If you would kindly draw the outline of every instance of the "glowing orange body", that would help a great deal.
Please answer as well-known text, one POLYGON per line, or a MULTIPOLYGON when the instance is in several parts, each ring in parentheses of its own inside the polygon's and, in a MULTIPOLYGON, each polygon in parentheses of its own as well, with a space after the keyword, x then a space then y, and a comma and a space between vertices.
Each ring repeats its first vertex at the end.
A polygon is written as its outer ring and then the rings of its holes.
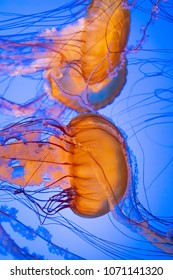
MULTIPOLYGON (((91 108, 98 109, 103 107, 112 102, 116 96, 120 94, 122 88, 126 81, 126 54, 124 50, 126 46, 128 38, 130 26, 130 13, 128 9, 124 8, 121 0, 93 0, 87 8, 87 13, 85 17, 81 18, 73 24, 70 24, 59 30, 55 28, 43 30, 33 41, 15 42, 11 42, 7 40, 0 41, 0 48, 2 52, 2 59, 3 63, 0 64, 0 73, 14 76, 31 74, 38 71, 43 70, 44 79, 50 83, 46 89, 49 96, 54 98, 69 107, 79 112, 91 111, 91 108), (30 47, 30 52, 27 51, 30 47)), ((7 107, 11 105, 5 103, 7 107)))
MULTIPOLYGON (((67 189, 71 188, 73 196, 68 206, 77 214, 84 217, 95 217, 103 215, 111 210, 123 196, 128 183, 128 176, 127 157, 125 149, 125 143, 119 131, 114 125, 104 118, 98 115, 89 114, 80 115, 73 119, 66 128, 66 132, 58 136, 50 136, 46 142, 37 140, 39 135, 37 131, 24 130, 22 126, 18 127, 18 132, 22 132, 21 139, 10 138, 5 144, 0 146, 0 179, 15 184, 26 187, 26 186, 41 185, 42 182, 48 188, 54 187, 58 185, 62 188, 67 189)), ((7 129, 4 133, 8 133, 7 129)))
POLYGON ((130 17, 129 10, 124 9, 120 0, 116 1, 104 0, 102 1, 94 0, 88 9, 88 14, 85 19, 80 19, 76 25, 64 28, 61 32, 53 35, 61 38, 57 45, 58 52, 52 58, 51 62, 52 68, 46 74, 50 82, 53 96, 67 105, 80 112, 87 110, 85 107, 88 104, 92 106, 96 109, 100 108, 111 102, 119 94, 126 79, 125 61, 121 64, 120 58, 126 45, 128 37, 130 25, 130 17), (100 91, 109 91, 103 100, 99 95, 100 91), (98 98, 97 102, 92 102, 92 95, 98 95, 98 98), (113 73, 117 66, 117 78, 113 73), (111 88, 108 86, 112 82, 111 88), (57 72, 57 67, 59 64, 58 70, 57 72))
POLYGON ((88 114, 86 115, 80 115, 72 120, 68 126, 70 134, 76 142, 73 152, 73 159, 74 161, 72 170, 74 179, 72 185, 75 194, 71 209, 78 215, 90 217, 96 217, 108 213, 118 203, 124 194, 128 183, 128 163, 124 140, 117 128, 107 120, 99 115, 88 114))

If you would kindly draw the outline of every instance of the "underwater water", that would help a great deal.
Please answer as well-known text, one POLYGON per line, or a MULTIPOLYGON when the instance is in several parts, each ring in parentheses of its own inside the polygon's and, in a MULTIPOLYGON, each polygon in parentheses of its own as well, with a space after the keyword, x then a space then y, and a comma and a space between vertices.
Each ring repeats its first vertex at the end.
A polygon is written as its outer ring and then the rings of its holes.
MULTIPOLYGON (((99 114, 109 119, 121 132, 127 144, 133 177, 130 195, 133 196, 133 206, 127 206, 126 212, 127 218, 134 217, 140 212, 158 233, 163 230, 165 239, 172 241, 173 232, 172 203, 173 198, 172 185, 173 178, 172 173, 173 162, 172 151, 172 97, 173 81, 172 60, 173 48, 171 39, 172 29, 172 19, 173 6, 171 1, 130 1, 130 31, 126 51, 127 67, 126 82, 119 94, 112 103, 98 110, 99 114)), ((144 237, 142 232, 127 220, 123 224, 120 218, 113 216, 111 212, 99 217, 90 219, 77 216, 69 209, 64 209, 48 217, 41 212, 39 208, 24 196, 14 184, 10 184, 1 180, 0 197, 0 217, 1 223, 0 232, 1 238, 0 259, 115 259, 172 259, 173 255, 162 250, 155 246, 144 237)), ((33 42, 40 31, 57 26, 59 30, 85 16, 90 1, 58 1, 58 5, 53 0, 43 4, 41 0, 36 0, 37 4, 19 0, 13 1, 7 0, 0 3, 0 18, 1 24, 0 31, 2 43, 6 42, 7 55, 11 54, 16 55, 14 61, 21 57, 20 53, 13 45, 10 51, 10 41, 28 41, 33 42)), ((34 117, 55 119, 62 127, 68 124, 78 113, 53 99, 48 100, 45 96, 32 106, 26 115, 20 115, 20 108, 14 105, 19 104, 28 104, 46 92, 47 85, 44 81, 43 74, 44 68, 37 72, 24 71, 18 75, 10 72, 13 61, 8 64, 4 51, 0 51, 0 94, 1 100, 0 109, 1 119, 0 123, 1 131, 1 137, 5 126, 21 121, 26 118, 30 121, 34 117), (12 102, 10 106, 6 100, 12 102)), ((39 194, 36 185, 30 194, 45 201, 50 198, 50 190, 45 189, 39 194)), ((30 43, 26 53, 32 53, 32 44, 30 43)), ((30 61, 26 59, 23 65, 29 68, 30 61)), ((51 190, 51 195, 56 194, 56 188, 51 190)))

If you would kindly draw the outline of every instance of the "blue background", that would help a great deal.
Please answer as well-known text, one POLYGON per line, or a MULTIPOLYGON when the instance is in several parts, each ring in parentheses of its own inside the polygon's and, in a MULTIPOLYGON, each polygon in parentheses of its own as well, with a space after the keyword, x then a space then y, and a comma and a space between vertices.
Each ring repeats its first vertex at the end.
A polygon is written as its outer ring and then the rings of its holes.
MULTIPOLYGON (((150 24, 147 30, 147 37, 142 49, 137 52, 133 52, 127 55, 128 67, 127 82, 120 95, 112 104, 98 111, 113 121, 115 125, 122 129, 127 136, 127 142, 137 160, 139 174, 138 195, 140 202, 156 216, 163 217, 171 216, 173 211, 173 193, 172 188, 173 184, 173 174, 172 170, 173 164, 172 150, 173 146, 172 111, 172 89, 173 85, 172 53, 173 45, 172 41, 173 33, 172 19, 169 15, 160 11, 159 18, 150 24)), ((160 257, 157 249, 150 244, 146 243, 142 237, 132 232, 113 218, 111 214, 95 219, 84 219, 76 216, 69 210, 63 210, 61 220, 51 225, 45 223, 44 227, 52 234, 52 239, 54 243, 86 259, 110 259, 133 258, 146 259, 169 258, 169 256, 160 257), (79 236, 67 228, 68 223, 63 217, 67 218, 78 227, 76 231, 79 236), (118 244, 114 248, 114 257, 111 253, 105 240, 118 244), (85 241, 86 234, 80 232, 84 229, 92 234, 91 243, 85 241)), ((42 90, 39 82, 27 77, 14 77, 4 81, 1 77, 0 90, 0 95, 18 103, 23 103, 32 98, 42 90)), ((0 0, 0 16, 2 21, 11 18, 10 14, 2 14, 2 13, 32 14, 57 8, 57 3, 65 3, 69 1, 56 1, 52 0, 46 1, 0 0)), ((142 37, 141 27, 146 25, 150 19, 152 6, 150 1, 138 1, 138 8, 133 8, 131 14, 131 29, 128 47, 135 46, 137 41, 142 37)), ((3 223, 4 227, 10 236, 22 247, 27 246, 30 253, 35 252, 51 259, 60 259, 64 256, 52 254, 48 251, 46 242, 42 240, 33 241, 27 240, 13 231, 8 223, 3 223)), ((22 206, 20 202, 10 201, 7 206, 19 209, 18 219, 27 225, 36 229, 39 225, 38 217, 22 206)), ((9 35, 28 32, 35 32, 44 27, 33 27, 32 20, 35 16, 31 16, 30 24, 26 29, 19 24, 19 28, 5 29, 3 24, 0 28, 1 36, 9 35)), ((171 1, 163 3, 167 10, 171 15, 171 1)), ((69 111, 65 119, 70 121, 74 113, 69 111)), ((5 256, 1 255, 1 259, 11 259, 10 255, 5 256)), ((9 123, 11 118, 5 118, 9 123)), ((5 122, 3 116, 1 123, 5 122)))

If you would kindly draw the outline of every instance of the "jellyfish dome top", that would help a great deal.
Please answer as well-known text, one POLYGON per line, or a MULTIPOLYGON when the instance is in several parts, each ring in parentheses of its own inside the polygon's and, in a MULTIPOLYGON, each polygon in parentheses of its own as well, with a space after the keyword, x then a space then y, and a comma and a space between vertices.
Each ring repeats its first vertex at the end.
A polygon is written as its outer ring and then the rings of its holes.
MULTIPOLYGON (((126 46, 128 38, 130 25, 130 13, 125 1, 119 0, 91 0, 86 9, 86 15, 60 29, 54 27, 45 30, 41 32, 31 40, 17 41, 17 42, 4 39, 0 41, 0 73, 14 76, 17 75, 28 75, 40 71, 44 71, 44 78, 49 85, 49 95, 69 107, 79 112, 91 111, 91 107, 96 110, 105 106, 113 101, 116 96, 120 94, 121 90, 125 83, 126 79, 126 55, 124 50, 126 46)), ((71 5, 67 5, 68 10, 71 5)), ((64 13, 64 5, 62 10, 64 13)))
POLYGON ((74 201, 72 203, 72 210, 77 214, 88 217, 95 217, 103 215, 110 211, 121 199, 126 189, 128 181, 128 171, 126 153, 123 139, 119 131, 107 120, 99 115, 88 114, 86 115, 81 115, 75 118, 69 123, 68 127, 71 135, 77 144, 73 151, 73 158, 74 162, 73 173, 74 179, 72 183, 75 195, 74 201), (102 142, 98 145, 101 138, 102 142))
POLYGON ((6 192, 11 192, 14 196, 23 195, 28 201, 45 214, 45 219, 50 216, 54 215, 65 208, 70 208, 75 214, 84 218, 95 218, 111 212, 116 220, 130 228, 143 236, 156 247, 173 257, 173 245, 171 237, 166 234, 173 227, 171 222, 161 220, 155 217, 141 205, 136 194, 136 187, 133 181, 133 172, 125 140, 121 132, 107 119, 97 114, 86 113, 78 116, 71 120, 67 126, 63 126, 51 119, 28 119, 6 127, 0 133, 1 140, 0 153, 0 179, 3 183, 1 185, 1 190, 6 190, 6 192), (60 191, 49 197, 47 201, 41 199, 43 187, 50 190, 59 187, 60 191), (38 188, 37 195, 40 195, 39 199, 30 191, 36 187, 38 188), (164 226, 164 231, 159 227, 155 227, 159 223, 164 226), (5 187, 10 183, 12 187, 5 187))

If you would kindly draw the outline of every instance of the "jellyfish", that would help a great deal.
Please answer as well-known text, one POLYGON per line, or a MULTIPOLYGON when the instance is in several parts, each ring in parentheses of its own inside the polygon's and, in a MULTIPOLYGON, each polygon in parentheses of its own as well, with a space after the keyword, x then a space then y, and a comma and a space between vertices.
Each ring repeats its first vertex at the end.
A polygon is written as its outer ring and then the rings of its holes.
MULTIPOLYGON (((125 139, 129 168, 132 172, 130 187, 119 202, 115 210, 96 218, 84 218, 73 213, 68 206, 60 211, 46 211, 56 204, 49 198, 60 193, 64 197, 63 189, 54 187, 49 188, 42 185, 41 189, 37 186, 21 187, 3 180, 0 185, 1 217, 1 240, 4 235, 7 242, 1 246, 1 258, 10 258, 8 243, 19 246, 17 251, 10 250, 14 258, 42 259, 43 255, 48 259, 59 258, 79 259, 83 258, 90 259, 172 259, 171 254, 167 253, 165 248, 170 246, 165 246, 164 250, 151 244, 160 245, 164 242, 169 244, 172 239, 172 104, 172 42, 168 34, 172 33, 172 5, 164 1, 146 1, 142 2, 128 1, 131 17, 131 29, 127 49, 127 81, 122 93, 117 97, 111 105, 100 110, 99 113, 112 120, 125 139), (153 230, 156 236, 155 242, 150 239, 148 243, 143 237, 146 233, 146 221, 149 225, 149 235, 153 238, 153 230)), ((1 118, 0 125, 4 132, 5 125, 19 122, 18 115, 31 117, 27 120, 29 124, 35 117, 56 119, 62 128, 76 115, 47 96, 41 88, 42 74, 41 72, 21 76, 0 76, 1 104, 0 108, 1 118), (31 101, 26 103, 23 96, 29 92, 30 96, 24 96, 31 101), (30 85, 36 83, 33 96, 30 85), (35 103, 35 92, 39 99, 35 103), (9 118, 10 114, 16 118, 9 118)), ((69 6, 65 5, 63 17, 66 21, 61 24, 62 7, 59 13, 54 8, 47 13, 27 15, 29 10, 20 12, 22 6, 18 5, 18 14, 3 13, 3 19, 1 23, 1 32, 7 33, 5 39, 17 42, 31 40, 31 35, 38 34, 38 29, 51 28, 57 19, 61 30, 68 24, 85 16, 89 2, 75 1, 75 8, 82 3, 82 8, 78 10, 70 10, 69 6), (14 19, 11 23, 8 16, 14 19)), ((10 155, 12 165, 15 170, 14 176, 22 174, 19 163, 10 155)), ((42 178, 42 183, 50 179, 47 175, 42 178)), ((10 129, 6 139, 12 134, 10 129)), ((9 8, 13 6, 10 2, 9 8)))
POLYGON ((133 186, 134 179, 125 141, 122 134, 110 121, 98 114, 87 113, 79 115, 72 119, 68 125, 63 127, 59 125, 56 121, 49 119, 38 119, 26 120, 9 126, 1 130, 0 163, 0 181, 17 186, 16 188, 6 189, 14 195, 22 194, 35 208, 44 213, 45 219, 66 208, 70 208, 75 214, 83 218, 96 218, 111 212, 115 219, 131 228, 143 236, 156 247, 173 256, 173 246, 172 239, 167 236, 167 231, 172 228, 172 223, 161 220, 150 213, 140 203, 136 194, 136 187, 133 186), (46 189, 51 189, 55 187, 59 187, 60 191, 51 196, 46 202, 40 198, 43 191, 43 187, 46 189), (159 223, 164 225, 167 230, 165 231, 152 225, 154 218, 159 223), (32 193, 33 186, 40 188, 39 198, 32 193))
MULTIPOLYGON (((14 41, 13 37, 9 39, 1 39, 0 44, 0 73, 10 75, 8 76, 28 75, 42 71, 43 79, 47 81, 48 89, 47 99, 49 95, 57 101, 79 112, 87 111, 92 109, 96 110, 105 106, 113 101, 115 97, 119 95, 126 81, 126 62, 124 50, 128 39, 130 24, 130 16, 129 9, 124 6, 126 2, 110 0, 106 0, 100 1, 96 0, 88 2, 84 0, 81 4, 85 10, 85 16, 78 18, 75 22, 71 22, 59 30, 57 26, 43 30, 38 34, 29 40, 21 41, 14 41)), ((45 98, 45 94, 21 108, 21 114, 32 111, 39 106, 40 99, 45 98)), ((75 1, 62 6, 58 9, 63 13, 68 9, 73 9, 73 4, 77 8, 79 3, 75 1)), ((3 98, 1 101, 2 106, 9 108, 9 111, 16 111, 16 106, 3 98)), ((73 13, 71 17, 75 18, 73 13)))

